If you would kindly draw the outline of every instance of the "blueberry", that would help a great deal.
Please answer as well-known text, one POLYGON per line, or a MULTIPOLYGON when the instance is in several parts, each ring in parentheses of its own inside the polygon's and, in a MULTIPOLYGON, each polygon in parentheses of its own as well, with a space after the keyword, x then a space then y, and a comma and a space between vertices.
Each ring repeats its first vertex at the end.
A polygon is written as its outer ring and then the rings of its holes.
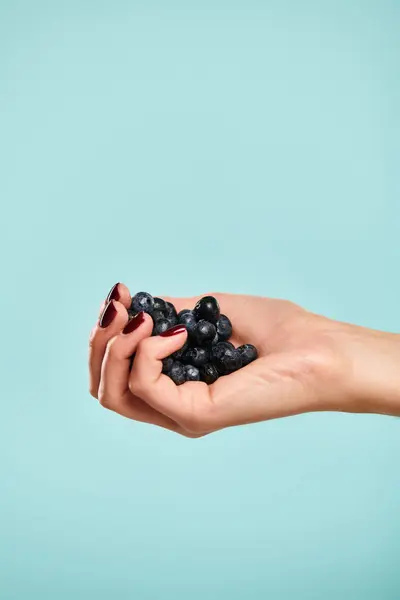
POLYGON ((194 308, 194 312, 197 320, 205 320, 215 324, 218 320, 220 316, 220 310, 218 302, 213 296, 207 296, 200 299, 194 308))
POLYGON ((208 321, 204 320, 200 320, 197 324, 194 333, 194 337, 196 341, 199 345, 203 345, 209 343, 210 343, 214 340, 216 333, 216 328, 213 324, 208 321))
POLYGON ((240 369, 242 365, 242 361, 240 353, 235 349, 226 349, 223 355, 219 359, 215 360, 215 365, 218 371, 222 375, 226 375, 240 369))
POLYGON ((192 364, 197 367, 199 367, 205 364, 209 361, 209 355, 208 351, 204 348, 198 347, 193 347, 187 349, 182 358, 183 361, 187 363, 192 364))
POLYGON ((232 333, 232 326, 231 322, 227 316, 221 314, 220 317, 217 322, 217 331, 219 338, 220 341, 225 341, 229 339, 231 337, 232 333))
POLYGON ((157 297, 154 297, 154 310, 164 312, 166 309, 167 308, 165 300, 162 299, 157 297))
POLYGON ((219 342, 219 343, 212 347, 210 352, 212 361, 216 362, 222 358, 226 351, 227 350, 235 350, 235 349, 234 345, 229 342, 219 342))
POLYGON ((189 310, 180 311, 178 315, 178 323, 179 323, 185 326, 187 330, 190 335, 193 335, 196 328, 196 326, 197 322, 194 314, 193 311, 189 310))
POLYGON ((175 360, 180 361, 188 349, 189 347, 189 343, 190 342, 186 341, 182 348, 173 353, 172 356, 175 360))
POLYGON ((165 316, 168 318, 174 317, 177 318, 177 312, 175 307, 172 303, 168 302, 166 302, 166 307, 164 311, 165 316))
POLYGON ((200 379, 200 374, 199 369, 192 365, 186 365, 185 368, 186 377, 186 381, 199 381, 200 379))
POLYGON ((258 358, 258 352, 255 346, 251 344, 246 344, 241 346, 237 349, 241 356, 242 360, 242 366, 245 366, 249 364, 258 358))
POLYGON ((212 348, 211 353, 212 362, 214 363, 219 373, 224 375, 239 369, 242 365, 241 355, 230 342, 221 342, 212 348))
POLYGON ((153 297, 149 294, 145 292, 138 292, 132 299, 131 310, 137 313, 142 311, 149 314, 152 314, 154 307, 154 301, 153 297))
POLYGON ((156 322, 161 319, 165 319, 166 318, 164 312, 163 312, 159 310, 154 310, 151 316, 152 316, 154 322, 156 322))
POLYGON ((219 343, 219 340, 220 342, 219 336, 217 332, 214 338, 211 342, 211 346, 214 346, 219 343))
POLYGON ((213 364, 209 363, 207 363, 207 364, 200 368, 200 370, 201 380, 209 385, 213 384, 218 378, 219 374, 216 368, 213 364))
POLYGON ((168 357, 164 359, 163 359, 162 363, 163 365, 162 372, 164 373, 168 373, 171 369, 173 365, 174 361, 172 357, 168 357))
POLYGON ((152 335, 159 335, 164 332, 170 329, 171 325, 169 320, 164 318, 165 319, 161 319, 157 320, 154 326, 153 330, 152 335))
POLYGON ((170 369, 168 373, 168 376, 173 380, 176 385, 182 385, 186 380, 186 372, 184 367, 183 364, 178 361, 175 361, 170 369))

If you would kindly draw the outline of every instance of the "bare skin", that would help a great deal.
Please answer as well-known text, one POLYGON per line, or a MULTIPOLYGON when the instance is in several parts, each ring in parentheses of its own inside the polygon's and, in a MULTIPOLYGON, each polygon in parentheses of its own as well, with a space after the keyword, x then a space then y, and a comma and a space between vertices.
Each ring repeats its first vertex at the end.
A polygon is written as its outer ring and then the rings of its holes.
MULTIPOLYGON (((221 312, 229 316, 234 326, 232 342, 236 345, 252 343, 259 349, 259 357, 255 362, 209 386, 201 382, 189 382, 177 387, 162 371, 162 359, 182 347, 186 339, 186 332, 170 337, 151 336, 152 318, 146 314, 143 322, 133 333, 125 334, 121 331, 127 323, 131 295, 126 285, 118 284, 118 301, 112 300, 115 315, 111 323, 103 329, 98 321, 90 336, 89 362, 90 392, 105 407, 131 419, 157 425, 189 437, 199 437, 226 427, 256 422, 308 412, 320 411, 368 412, 400 416, 400 336, 337 322, 311 313, 288 301, 241 295, 215 294, 221 306, 221 312), (135 351, 136 357, 130 372, 130 358, 135 351)), ((193 307, 198 298, 167 298, 179 310, 193 307)), ((100 315, 108 307, 103 303, 100 315)))

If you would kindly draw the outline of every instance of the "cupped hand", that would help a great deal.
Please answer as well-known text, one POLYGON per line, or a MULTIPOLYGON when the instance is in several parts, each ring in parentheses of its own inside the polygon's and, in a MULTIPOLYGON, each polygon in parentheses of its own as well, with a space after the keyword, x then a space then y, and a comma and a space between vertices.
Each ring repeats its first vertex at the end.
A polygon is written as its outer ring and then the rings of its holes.
MULTIPOLYGON (((362 369, 368 372, 369 362, 374 362, 374 355, 366 350, 365 340, 380 333, 336 322, 311 313, 288 301, 249 296, 212 293, 219 301, 222 313, 228 315, 233 325, 232 343, 236 346, 247 343, 255 344, 259 352, 259 358, 249 365, 227 376, 222 377, 210 386, 202 382, 187 382, 179 387, 162 372, 162 360, 183 346, 187 336, 186 331, 165 337, 151 336, 153 324, 151 316, 141 313, 132 324, 127 313, 131 298, 128 288, 122 284, 117 284, 103 304, 99 321, 91 333, 89 365, 91 393, 103 406, 128 418, 156 425, 190 437, 197 437, 227 427, 319 410, 343 410, 358 411, 362 393, 353 352, 363 353, 362 369), (131 358, 134 353, 135 358, 131 369, 131 358)), ((177 310, 193 307, 199 298, 164 298, 174 304, 177 310)), ((389 344, 386 338, 381 344, 389 344)))

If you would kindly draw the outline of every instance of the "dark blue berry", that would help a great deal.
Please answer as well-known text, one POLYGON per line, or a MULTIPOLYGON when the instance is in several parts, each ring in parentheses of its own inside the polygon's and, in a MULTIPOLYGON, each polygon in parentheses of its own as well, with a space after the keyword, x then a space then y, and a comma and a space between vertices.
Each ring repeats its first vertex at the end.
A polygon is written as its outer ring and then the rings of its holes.
POLYGON ((193 364, 194 366, 199 367, 205 364, 209 361, 209 355, 208 351, 204 348, 200 347, 193 347, 187 349, 182 358, 183 361, 189 364, 193 364))
POLYGON ((242 365, 243 367, 249 364, 258 358, 258 352, 255 346, 251 344, 246 344, 241 346, 237 349, 241 356, 242 360, 242 365))
POLYGON ((232 326, 231 322, 227 316, 221 314, 220 318, 218 319, 216 327, 217 327, 217 331, 219 338, 220 341, 225 341, 229 339, 231 337, 232 333, 232 326))
POLYGON ((199 369, 192 365, 186 365, 185 368, 186 377, 186 381, 199 381, 200 379, 200 374, 199 369))
POLYGON ((178 315, 178 323, 179 323, 185 326, 189 334, 189 335, 193 335, 196 328, 197 321, 193 312, 194 311, 188 310, 183 310, 185 311, 181 311, 178 315))
POLYGON ((154 307, 154 301, 153 297, 149 294, 145 292, 139 292, 132 298, 131 309, 133 312, 138 313, 142 311, 149 314, 152 314, 154 307))
POLYGON ((235 349, 226 349, 222 357, 215 361, 215 365, 218 371, 222 375, 226 375, 240 369, 242 365, 242 361, 240 353, 235 349))
POLYGON ((211 356, 211 360, 216 362, 222 358, 227 350, 235 350, 235 349, 234 345, 229 342, 219 342, 219 343, 212 347, 210 351, 211 356))
POLYGON ((194 333, 194 337, 198 345, 204 345, 210 343, 214 340, 216 333, 216 328, 213 324, 208 321, 204 320, 200 320, 197 324, 194 333))
POLYGON ((167 308, 165 300, 162 299, 157 297, 154 297, 154 310, 164 312, 166 309, 167 308))
POLYGON ((241 355, 230 342, 222 342, 211 348, 211 358, 219 373, 225 375, 240 368, 242 364, 241 355))
POLYGON ((214 364, 209 363, 200 368, 200 372, 201 380, 209 385, 213 384, 218 378, 219 374, 214 364))
POLYGON ((167 319, 160 319, 156 321, 156 322, 153 329, 152 335, 159 335, 164 332, 171 328, 170 321, 167 319))
POLYGON ((218 320, 220 316, 220 310, 218 302, 213 296, 207 296, 200 299, 194 308, 194 312, 196 316, 197 320, 205 320, 215 324, 218 320))
POLYGON ((168 373, 171 369, 173 365, 174 361, 172 357, 168 357, 164 359, 163 359, 162 363, 163 365, 162 372, 164 373, 168 373))
POLYGON ((164 312, 163 312, 159 310, 154 310, 151 316, 152 316, 154 322, 156 322, 161 319, 165 319, 166 318, 164 312))
POLYGON ((169 318, 173 317, 177 319, 177 312, 174 305, 172 303, 168 302, 166 302, 166 307, 164 311, 165 316, 168 318, 169 318))
POLYGON ((219 340, 220 342, 219 336, 217 332, 214 338, 211 342, 211 346, 214 346, 219 343, 219 340))
POLYGON ((168 376, 173 380, 176 385, 182 385, 186 380, 186 372, 184 367, 182 363, 175 361, 170 369, 168 373, 168 376))

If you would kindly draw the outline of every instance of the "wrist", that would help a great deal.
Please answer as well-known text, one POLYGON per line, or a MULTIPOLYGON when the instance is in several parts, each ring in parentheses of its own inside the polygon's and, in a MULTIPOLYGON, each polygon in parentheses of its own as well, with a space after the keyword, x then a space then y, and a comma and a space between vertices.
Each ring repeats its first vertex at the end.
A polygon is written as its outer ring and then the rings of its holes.
POLYGON ((400 416, 400 335, 377 331, 350 325, 344 325, 338 328, 340 332, 338 336, 341 346, 344 369, 344 403, 341 409, 346 412, 387 414, 400 416))

